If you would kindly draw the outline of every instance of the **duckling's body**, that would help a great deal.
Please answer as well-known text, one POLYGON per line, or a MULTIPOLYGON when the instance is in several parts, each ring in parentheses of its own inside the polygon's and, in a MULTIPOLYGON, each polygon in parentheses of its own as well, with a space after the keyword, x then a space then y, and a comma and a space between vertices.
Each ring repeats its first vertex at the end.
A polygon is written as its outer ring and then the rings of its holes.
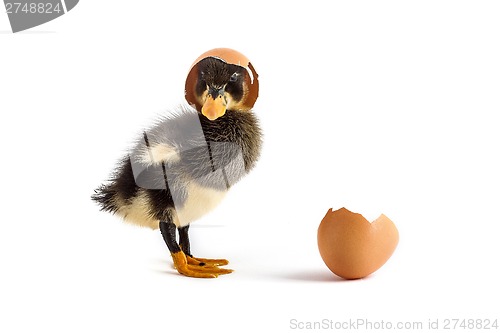
POLYGON ((92 198, 101 205, 103 210, 117 214, 129 222, 155 229, 159 228, 179 273, 192 277, 210 278, 233 272, 219 267, 229 263, 224 259, 208 259, 196 258, 191 255, 188 233, 190 224, 217 206, 231 186, 238 181, 252 169, 259 156, 261 147, 261 131, 256 118, 251 111, 258 94, 258 76, 248 59, 236 51, 227 49, 214 49, 202 55, 192 68, 186 81, 186 99, 193 107, 187 107, 176 114, 160 121, 150 129, 145 131, 129 155, 120 162, 110 182, 100 187, 92 198), (176 232, 180 235, 178 242, 176 232), (226 63, 225 58, 232 61, 226 63))
POLYGON ((252 169, 260 154, 261 142, 261 131, 254 113, 234 111, 228 113, 212 122, 195 110, 186 108, 180 113, 164 119, 151 129, 146 131, 128 157, 123 159, 109 184, 102 186, 93 198, 102 205, 102 209, 116 214, 122 217, 128 222, 154 229, 159 229, 159 222, 171 218, 177 227, 187 226, 217 206, 231 186, 252 169))

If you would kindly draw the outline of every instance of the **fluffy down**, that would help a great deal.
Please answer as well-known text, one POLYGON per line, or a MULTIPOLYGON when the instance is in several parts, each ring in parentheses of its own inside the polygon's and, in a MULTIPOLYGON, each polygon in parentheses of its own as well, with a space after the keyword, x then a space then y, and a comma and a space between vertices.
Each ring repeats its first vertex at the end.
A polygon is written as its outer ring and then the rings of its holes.
POLYGON ((119 165, 112 175, 110 181, 97 189, 91 199, 99 203, 102 210, 111 212, 123 217, 125 221, 156 229, 160 221, 172 218, 177 227, 186 225, 198 219, 216 206, 230 187, 237 182, 252 169, 259 156, 261 147, 261 132, 256 119, 251 112, 241 111, 230 111, 213 122, 189 107, 182 107, 176 114, 159 120, 153 127, 144 131, 129 154, 120 161, 119 165))

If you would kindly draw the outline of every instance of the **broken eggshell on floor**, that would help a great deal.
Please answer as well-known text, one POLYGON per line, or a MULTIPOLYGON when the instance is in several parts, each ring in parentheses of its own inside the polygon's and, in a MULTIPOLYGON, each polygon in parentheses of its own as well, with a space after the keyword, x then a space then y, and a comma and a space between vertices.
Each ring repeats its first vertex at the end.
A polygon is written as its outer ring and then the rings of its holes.
POLYGON ((195 95, 195 88, 198 75, 198 68, 197 66, 200 61, 206 58, 211 57, 219 59, 227 63, 240 66, 246 69, 246 74, 244 80, 245 83, 248 87, 248 94, 242 98, 245 100, 243 104, 245 109, 241 111, 248 111, 253 107, 258 97, 259 91, 259 86, 258 75, 255 69, 247 57, 241 53, 235 50, 227 48, 215 48, 204 53, 197 58, 190 68, 185 84, 185 98, 190 105, 199 111, 201 111, 202 106, 197 99, 195 95))
POLYGON ((393 222, 383 214, 371 223, 360 214, 354 213, 344 208, 335 211, 329 210, 321 222, 318 229, 318 246, 321 257, 329 269, 335 274, 345 279, 358 279, 370 275, 384 265, 394 252, 399 240, 399 233, 393 222))

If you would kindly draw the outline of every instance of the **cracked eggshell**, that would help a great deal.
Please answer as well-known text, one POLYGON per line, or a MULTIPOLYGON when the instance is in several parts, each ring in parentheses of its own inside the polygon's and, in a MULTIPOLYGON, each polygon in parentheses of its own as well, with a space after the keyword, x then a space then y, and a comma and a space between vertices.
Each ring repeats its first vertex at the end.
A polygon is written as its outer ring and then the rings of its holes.
POLYGON ((329 210, 321 222, 318 231, 318 245, 320 254, 327 267, 335 274, 345 279, 356 279, 365 277, 374 272, 384 265, 394 252, 399 240, 399 233, 393 222, 383 214, 371 223, 360 214, 351 212, 345 208, 334 211, 329 210))
POLYGON ((185 97, 188 103, 201 112, 202 105, 199 104, 195 96, 195 87, 198 75, 198 63, 205 58, 212 57, 225 61, 226 63, 240 66, 246 69, 246 75, 244 81, 247 87, 247 93, 243 96, 244 103, 242 103, 245 109, 242 111, 248 111, 253 107, 258 97, 259 91, 259 86, 258 75, 255 69, 247 57, 238 51, 228 48, 215 48, 204 53, 195 60, 190 69, 185 84, 185 97))

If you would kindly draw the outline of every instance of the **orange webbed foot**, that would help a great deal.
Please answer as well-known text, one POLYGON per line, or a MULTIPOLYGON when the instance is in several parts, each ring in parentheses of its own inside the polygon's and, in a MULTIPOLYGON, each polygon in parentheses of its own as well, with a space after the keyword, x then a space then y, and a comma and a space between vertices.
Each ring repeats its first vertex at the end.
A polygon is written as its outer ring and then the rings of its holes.
POLYGON ((181 251, 171 254, 174 262, 174 266, 180 274, 190 277, 201 278, 215 278, 221 275, 228 274, 234 272, 231 270, 218 267, 218 266, 225 265, 229 262, 224 259, 204 259, 194 258, 190 256, 187 256, 181 251))

